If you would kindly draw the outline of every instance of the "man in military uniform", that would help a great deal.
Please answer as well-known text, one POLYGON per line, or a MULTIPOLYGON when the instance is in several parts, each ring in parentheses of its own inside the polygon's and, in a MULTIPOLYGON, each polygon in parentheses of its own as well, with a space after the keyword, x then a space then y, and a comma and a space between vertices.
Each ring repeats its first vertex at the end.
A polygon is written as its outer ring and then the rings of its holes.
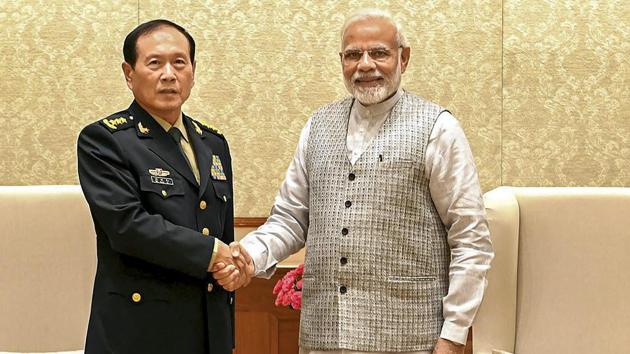
POLYGON ((194 84, 195 62, 195 44, 191 35, 178 25, 164 20, 155 20, 140 25, 125 38, 123 72, 135 99, 129 108, 89 125, 83 129, 78 140, 78 167, 81 186, 90 207, 97 236, 98 265, 86 342, 86 353, 200 353, 223 354, 232 353, 233 343, 234 298, 232 293, 216 285, 210 274, 213 264, 220 262, 233 268, 245 265, 245 255, 233 260, 228 244, 233 241, 233 199, 231 158, 226 140, 219 132, 183 114, 180 107, 187 99, 194 84))

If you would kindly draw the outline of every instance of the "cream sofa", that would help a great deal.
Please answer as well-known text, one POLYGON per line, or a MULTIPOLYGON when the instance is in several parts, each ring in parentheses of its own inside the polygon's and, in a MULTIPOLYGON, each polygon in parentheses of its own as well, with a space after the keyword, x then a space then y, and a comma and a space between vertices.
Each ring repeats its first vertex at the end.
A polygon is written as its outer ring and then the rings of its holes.
POLYGON ((485 203, 496 256, 488 276, 489 286, 473 327, 473 338, 474 353, 496 353, 541 354, 586 353, 630 353, 630 188, 524 188, 500 187, 485 194, 485 203))

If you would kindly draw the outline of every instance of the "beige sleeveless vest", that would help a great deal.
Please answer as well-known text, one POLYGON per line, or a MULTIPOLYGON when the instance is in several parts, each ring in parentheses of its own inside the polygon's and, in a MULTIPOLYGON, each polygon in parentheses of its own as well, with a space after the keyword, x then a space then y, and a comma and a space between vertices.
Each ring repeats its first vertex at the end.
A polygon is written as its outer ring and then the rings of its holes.
POLYGON ((348 119, 353 100, 349 98, 328 105, 316 112, 312 118, 306 156, 309 185, 309 225, 306 246, 305 270, 300 330, 300 345, 305 348, 326 350, 343 348, 360 351, 415 351, 432 349, 439 336, 443 322, 442 299, 447 293, 450 256, 445 229, 431 199, 425 169, 425 151, 432 128, 443 108, 405 92, 395 106, 378 134, 354 166, 348 161, 346 143, 348 119))

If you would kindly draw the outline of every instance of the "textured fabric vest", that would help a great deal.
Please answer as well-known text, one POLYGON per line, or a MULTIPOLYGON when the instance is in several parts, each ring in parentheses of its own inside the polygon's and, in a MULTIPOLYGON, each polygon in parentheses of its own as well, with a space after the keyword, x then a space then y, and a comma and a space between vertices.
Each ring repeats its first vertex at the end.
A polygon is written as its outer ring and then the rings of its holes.
POLYGON ((312 116, 306 156, 309 185, 309 226, 307 238, 300 332, 300 346, 312 349, 348 349, 360 351, 404 351, 431 350, 439 336, 443 322, 442 299, 447 293, 450 256, 445 229, 431 199, 425 169, 425 151, 432 128, 442 108, 405 92, 384 123, 380 131, 353 167, 348 160, 346 142, 348 120, 353 98, 348 98, 323 107, 312 116))

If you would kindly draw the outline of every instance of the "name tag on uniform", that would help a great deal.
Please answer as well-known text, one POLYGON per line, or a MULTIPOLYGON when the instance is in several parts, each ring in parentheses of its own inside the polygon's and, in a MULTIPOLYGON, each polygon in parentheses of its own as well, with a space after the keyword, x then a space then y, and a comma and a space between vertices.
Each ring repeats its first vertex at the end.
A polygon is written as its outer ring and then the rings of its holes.
POLYGON ((151 182, 155 184, 170 185, 174 185, 173 180, 172 178, 162 177, 151 176, 151 182))
POLYGON ((170 185, 174 185, 173 180, 172 178, 165 177, 170 175, 170 171, 164 170, 160 168, 156 168, 154 169, 149 169, 148 171, 151 176, 151 182, 155 184, 170 185))

